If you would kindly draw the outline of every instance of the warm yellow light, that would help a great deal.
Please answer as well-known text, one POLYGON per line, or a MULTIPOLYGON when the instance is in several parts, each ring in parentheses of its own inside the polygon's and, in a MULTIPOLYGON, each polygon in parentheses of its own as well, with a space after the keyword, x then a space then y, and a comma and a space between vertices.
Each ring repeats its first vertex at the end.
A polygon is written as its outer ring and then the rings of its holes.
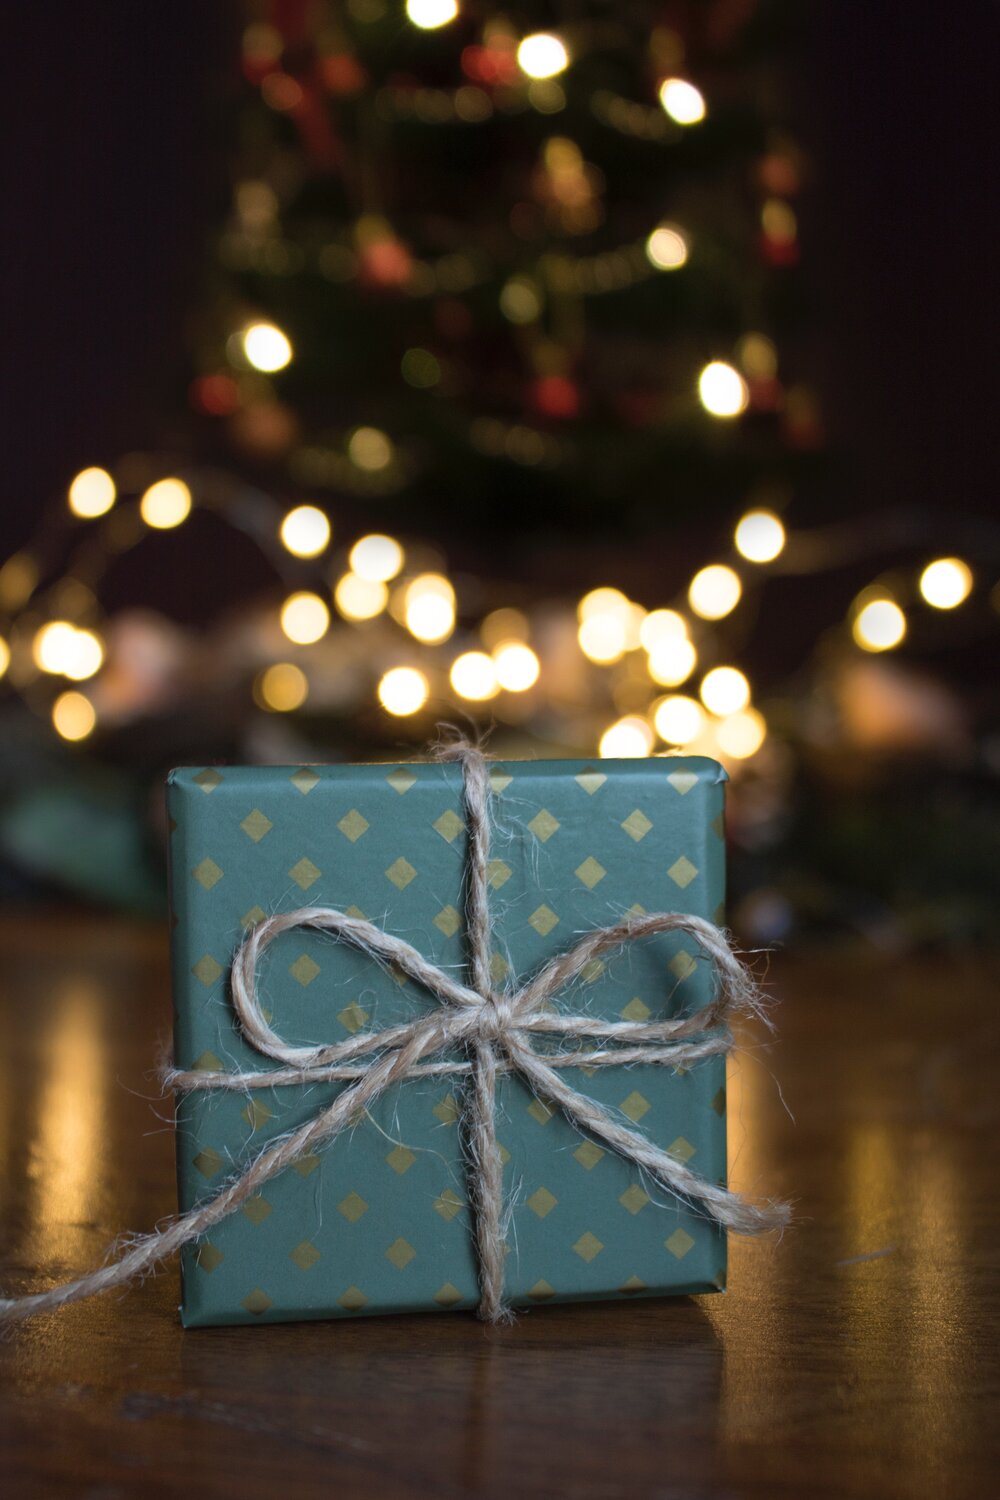
POLYGON ((447 24, 456 18, 459 8, 455 0, 407 0, 406 7, 407 16, 414 25, 421 29, 432 30, 447 24))
POLYGON ((602 735, 599 746, 599 753, 602 758, 637 758, 649 756, 653 750, 654 738, 649 726, 644 719, 630 714, 609 726, 602 735))
POLYGON ((663 640, 687 636, 687 623, 680 613, 671 609, 657 609, 647 613, 639 629, 640 644, 650 653, 663 640))
POLYGON ((577 608, 578 619, 582 622, 593 617, 608 615, 619 615, 626 618, 631 604, 626 595, 619 590, 609 587, 600 587, 589 592, 579 600, 577 608))
POLYGON ((554 77, 563 72, 569 66, 569 56, 565 45, 558 37, 548 33, 537 33, 524 38, 518 47, 517 60, 522 72, 534 79, 546 79, 554 77))
POLYGON ((652 680, 661 686, 678 686, 690 676, 697 663, 697 652, 692 642, 685 636, 668 636, 656 642, 648 654, 647 669, 652 680))
POLYGON ((254 695, 259 705, 273 712, 291 712, 299 708, 305 701, 308 695, 308 681, 303 671, 293 663, 280 662, 269 666, 258 678, 255 684, 254 695))
POLYGON ((0 679, 4 676, 8 668, 10 661, 10 648, 6 639, 0 636, 0 679))
POLYGON ((289 640, 297 644, 311 644, 319 640, 327 631, 330 621, 329 611, 323 599, 311 592, 297 592, 288 597, 282 606, 280 616, 281 629, 289 640))
POLYGON ((583 654, 590 660, 598 664, 611 664, 621 659, 627 649, 628 629, 627 617, 618 614, 598 614, 583 620, 578 629, 578 641, 583 654))
POLYGON ((701 569, 692 580, 687 593, 692 610, 702 618, 711 620, 723 618, 733 610, 741 597, 742 585, 738 574, 731 568, 722 564, 714 564, 701 569))
POLYGON ((519 325, 524 325, 534 322, 540 315, 542 307, 541 295, 535 282, 526 276, 513 276, 505 283, 500 295, 500 307, 503 314, 509 321, 519 325))
POLYGON ((654 723, 658 734, 667 744, 684 745, 697 738, 705 723, 704 713, 699 703, 691 697, 680 695, 671 695, 659 700, 654 710, 654 723))
POLYGON ((483 643, 489 648, 494 650, 504 644, 515 641, 523 641, 529 633, 529 622, 526 615, 520 610, 509 607, 503 607, 489 613, 480 625, 480 633, 483 643))
POLYGON ((511 692, 521 692, 530 689, 538 679, 540 672, 540 663, 536 653, 528 646, 518 641, 509 641, 501 644, 494 650, 494 661, 498 684, 504 689, 511 692))
POLYGON ((745 708, 750 700, 750 685, 745 675, 736 668, 724 666, 711 669, 702 680, 699 691, 702 701, 711 712, 720 716, 733 714, 745 708))
POLYGON ((373 582, 386 582, 397 576, 404 564, 404 550, 394 538, 380 534, 372 534, 361 538, 352 547, 349 557, 350 567, 360 578, 373 582))
POLYGON ((659 270, 671 270, 679 268, 684 265, 688 257, 688 246, 684 234, 675 226, 664 224, 654 230, 647 239, 645 248, 647 257, 652 265, 659 270))
POLYGON ((67 663, 72 662, 75 645, 76 628, 69 622, 62 620, 50 621, 40 628, 34 637, 32 650, 34 662, 39 669, 48 673, 62 674, 67 663))
POLYGON ((63 675, 75 681, 87 680, 95 675, 104 662, 104 646, 99 636, 90 630, 78 629, 73 632, 72 650, 66 663, 62 669, 63 675))
POLYGON ((288 512, 281 523, 280 539, 289 552, 300 558, 312 558, 322 553, 330 542, 331 528, 329 520, 325 513, 317 507, 310 505, 301 505, 288 512))
POLYGON ((754 379, 771 380, 776 376, 778 368, 778 359, 776 347, 767 336, 753 331, 741 337, 737 349, 739 361, 745 373, 754 379))
POLYGON ((746 513, 738 523, 734 535, 735 545, 740 554, 748 560, 757 563, 770 562, 779 555, 785 546, 786 534, 781 520, 771 511, 759 509, 746 513))
POLYGON ((767 730, 764 718, 756 709, 749 708, 724 717, 715 727, 716 740, 722 753, 733 759, 746 759, 752 756, 759 750, 765 739, 767 730))
POLYGON ((389 670, 382 678, 378 687, 378 697, 386 711, 397 716, 405 716, 417 712, 427 700, 429 689, 427 678, 417 669, 406 667, 398 667, 389 670))
POLYGON ((692 125, 698 123, 704 119, 706 112, 705 100, 700 91, 690 81, 673 77, 665 80, 660 86, 659 95, 660 101, 666 113, 677 123, 683 125, 692 125))
POLYGON ((293 354, 292 346, 287 336, 277 327, 268 323, 255 323, 246 328, 242 335, 243 352, 249 364, 260 372, 273 373, 286 367, 291 361, 293 354))
POLYGON ((404 614, 406 626, 417 639, 429 643, 437 643, 446 639, 452 634, 455 624, 455 597, 453 588, 447 579, 438 574, 429 573, 417 576, 406 588, 404 614))
POLYGON ((698 386, 699 399, 707 412, 719 418, 731 418, 739 415, 746 409, 749 399, 748 389, 743 378, 735 368, 723 361, 713 361, 704 367, 699 377, 698 386))
POLYGON ((388 589, 385 582, 363 578, 352 572, 348 572, 339 579, 334 590, 334 600, 339 613, 349 620, 364 620, 373 618, 383 611, 388 601, 388 589))
POLYGON ((153 529, 171 529, 181 524, 190 513, 192 502, 191 491, 182 480, 170 477, 156 482, 145 491, 140 500, 140 513, 144 522, 153 529))
POLYGON ((862 607, 854 619, 852 628, 855 641, 865 650, 875 652, 892 649, 899 645, 906 633, 906 621, 904 613, 894 601, 887 599, 875 599, 862 607))
POLYGON ((54 728, 61 737, 72 742, 83 740, 93 732, 96 724, 96 713, 92 703, 85 695, 77 691, 72 690, 60 694, 52 705, 51 715, 54 728))
POLYGON ((954 557, 936 559, 921 572, 919 583, 920 592, 927 603, 938 609, 952 609, 963 603, 970 593, 973 585, 973 578, 970 568, 962 559, 954 557))
POLYGON ((348 455, 351 461, 357 467, 368 472, 377 472, 387 467, 391 463, 393 456, 393 445, 388 436, 381 430, 363 425, 353 432, 348 442, 348 455))
POLYGON ((482 701, 495 697, 499 689, 496 667, 491 657, 481 651, 469 651, 456 658, 451 667, 450 680, 452 687, 460 696, 473 701, 482 701))
POLYGON ((80 518, 90 519, 104 515, 112 506, 116 498, 116 487, 112 476, 101 467, 90 467, 77 474, 69 486, 68 503, 71 511, 80 518))

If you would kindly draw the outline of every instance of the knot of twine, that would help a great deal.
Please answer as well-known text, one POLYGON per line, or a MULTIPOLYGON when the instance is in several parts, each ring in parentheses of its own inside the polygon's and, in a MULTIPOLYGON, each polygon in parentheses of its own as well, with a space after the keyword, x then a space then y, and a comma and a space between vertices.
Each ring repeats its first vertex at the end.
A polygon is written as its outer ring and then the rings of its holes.
POLYGON ((352 1125, 389 1088, 408 1079, 445 1074, 466 1076, 461 1112, 480 1285, 479 1316, 490 1323, 512 1319, 504 1297, 504 1212, 501 1163, 495 1128, 496 1073, 515 1073, 579 1129, 595 1137, 670 1193, 724 1228, 753 1236, 788 1223, 790 1209, 782 1203, 757 1204, 704 1179, 560 1077, 562 1068, 656 1064, 677 1067, 730 1051, 733 1041, 727 1025, 734 1014, 761 1013, 757 987, 720 928, 700 917, 668 912, 635 916, 590 932, 516 990, 495 990, 491 982, 488 871, 490 840, 488 761, 480 751, 462 742, 441 752, 463 766, 468 845, 464 900, 469 984, 461 984, 407 943, 367 921, 327 907, 306 907, 263 919, 252 928, 232 959, 231 997, 242 1035, 258 1052, 282 1065, 262 1072, 163 1071, 163 1084, 177 1091, 240 1090, 345 1080, 349 1086, 305 1124, 270 1141, 248 1166, 205 1202, 134 1242, 120 1257, 97 1271, 43 1293, 0 1302, 0 1321, 18 1319, 127 1284, 234 1213, 272 1178, 352 1125), (329 1045, 288 1045, 270 1026, 258 1000, 257 975, 261 954, 278 936, 303 927, 328 932, 411 979, 440 1003, 433 1014, 329 1045), (671 932, 689 933, 715 967, 715 998, 689 1017, 646 1022, 613 1021, 554 1012, 547 1003, 601 954, 640 938, 671 932), (541 1054, 531 1044, 532 1035, 572 1038, 580 1045, 541 1054), (465 1054, 459 1061, 439 1057, 446 1048, 465 1054))

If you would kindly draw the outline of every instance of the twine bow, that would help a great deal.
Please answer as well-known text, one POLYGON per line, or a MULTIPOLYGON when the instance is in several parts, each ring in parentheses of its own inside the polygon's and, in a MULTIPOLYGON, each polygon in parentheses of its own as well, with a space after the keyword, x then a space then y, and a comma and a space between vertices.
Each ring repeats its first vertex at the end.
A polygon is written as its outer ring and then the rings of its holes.
POLYGON ((495 1128, 495 1086, 498 1071, 518 1074, 536 1094, 555 1104, 572 1123, 648 1174, 658 1185, 723 1227, 745 1234, 761 1234, 788 1223, 789 1208, 780 1202, 757 1205, 702 1178, 559 1076, 563 1068, 617 1066, 638 1062, 676 1067, 729 1051, 732 1041, 727 1022, 737 1013, 760 1012, 756 986, 719 928, 699 917, 669 912, 632 917, 589 933, 516 990, 495 990, 490 976, 490 924, 487 875, 490 841, 488 762, 480 751, 462 743, 442 753, 462 763, 468 839, 465 905, 469 984, 462 984, 423 957, 413 946, 366 921, 331 908, 307 907, 263 919, 251 929, 232 961, 231 996, 242 1034, 256 1050, 282 1066, 258 1072, 163 1071, 164 1084, 177 1091, 241 1090, 344 1080, 350 1085, 306 1123, 272 1141, 213 1197, 132 1244, 115 1262, 45 1293, 0 1302, 0 1320, 20 1318, 126 1284, 227 1218, 279 1173, 339 1135, 392 1086, 410 1078, 443 1074, 466 1076, 461 1115, 480 1279, 480 1318, 495 1323, 512 1317, 503 1297, 504 1217, 501 1164, 495 1128), (257 975, 261 953, 282 934, 302 927, 326 931, 404 974, 440 1002, 430 1015, 329 1045, 290 1046, 270 1027, 258 1000, 257 975), (689 1017, 631 1023, 555 1013, 545 1004, 601 954, 640 938, 669 932, 687 932, 714 964, 717 984, 713 1000, 689 1017), (538 1053, 530 1040, 535 1036, 560 1036, 580 1043, 566 1050, 538 1053), (465 1056, 459 1062, 439 1055, 457 1049, 465 1056))

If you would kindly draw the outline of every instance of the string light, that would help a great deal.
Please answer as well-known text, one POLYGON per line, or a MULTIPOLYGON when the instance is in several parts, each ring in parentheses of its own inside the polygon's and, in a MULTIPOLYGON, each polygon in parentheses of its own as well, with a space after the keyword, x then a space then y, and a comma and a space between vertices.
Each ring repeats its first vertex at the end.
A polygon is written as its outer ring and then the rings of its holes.
POLYGON ((309 685, 305 673, 294 663, 280 662, 268 667, 257 679, 254 686, 254 697, 260 706, 272 712, 291 712, 297 709, 307 700, 309 685))
POLYGON ((39 669, 47 673, 62 675, 78 681, 92 677, 100 668, 104 659, 104 647, 100 639, 94 632, 76 627, 66 620, 54 620, 42 626, 36 634, 33 643, 33 658, 39 669))
POLYGON ((704 97, 694 84, 680 78, 673 77, 665 79, 659 90, 659 99, 666 114, 678 124, 688 126, 699 123, 706 117, 706 107, 704 97))
POLYGON ((504 607, 493 611, 485 617, 480 626, 480 635, 485 645, 494 651, 505 644, 524 640, 529 632, 529 622, 527 616, 520 610, 508 607, 504 607))
POLYGON ((53 726, 60 737, 71 742, 78 742, 88 737, 94 730, 97 720, 96 712, 89 698, 77 691, 71 690, 59 695, 53 703, 51 713, 53 726))
POLYGON ((358 577, 371 582, 387 582, 397 576, 404 564, 404 550, 396 540, 386 535, 372 534, 358 540, 351 549, 349 557, 350 567, 358 577))
POLYGON ((926 602, 935 608, 945 610, 956 608, 969 596, 973 585, 973 576, 969 567, 961 558, 947 557, 935 560, 926 566, 920 576, 919 584, 920 592, 926 602))
POLYGON ((83 519, 92 519, 107 513, 115 502, 117 492, 114 480, 107 471, 99 467, 90 467, 77 474, 71 482, 68 492, 68 504, 72 513, 83 519))
POLYGON ((699 399, 706 411, 717 418, 730 418, 740 415, 746 408, 749 401, 749 392, 745 381, 736 369, 724 361, 712 361, 702 369, 698 382, 699 399))
POLYGON ((591 591, 582 597, 577 606, 577 615, 581 622, 593 617, 612 615, 627 615, 630 602, 625 594, 616 588, 602 587, 591 591))
POLYGON ((770 562, 779 555, 785 546, 786 536, 783 524, 775 514, 769 510, 760 509, 747 512, 739 522, 735 530, 734 539, 737 550, 747 560, 756 563, 770 562))
POLYGON ((483 701, 496 696, 499 686, 495 663, 488 654, 478 651, 469 651, 458 656, 453 663, 450 672, 450 681, 453 688, 461 697, 474 701, 483 701))
POLYGON ((656 642, 648 654, 647 669, 652 680, 661 686, 678 686, 689 678, 697 663, 697 652, 692 642, 685 636, 674 635, 665 637, 656 642))
POLYGON ((255 369, 263 373, 275 373, 287 367, 293 356, 292 344, 284 332, 273 324, 261 322, 249 326, 242 332, 241 341, 244 355, 248 363, 255 369))
POLYGON ((656 609, 646 615, 640 627, 639 633, 640 643, 648 652, 652 652, 659 643, 668 639, 687 636, 687 623, 680 613, 671 609, 656 609))
POLYGON ((352 433, 347 446, 348 456, 353 464, 364 471, 377 472, 389 466, 393 458, 393 445, 388 436, 380 430, 372 427, 363 426, 358 428, 352 433))
POLYGON ((578 639, 582 653, 591 661, 600 665, 609 665, 621 659, 627 648, 627 621, 619 614, 597 614, 585 619, 579 624, 578 639))
POLYGON ((411 22, 420 29, 429 30, 438 29, 457 18, 459 7, 455 0, 407 0, 406 13, 411 22))
POLYGON ((387 712, 396 716, 407 716, 417 712, 426 702, 429 692, 428 681, 424 674, 415 668, 397 667, 385 673, 378 685, 378 698, 387 712))
POLYGON ((739 577, 733 569, 723 564, 712 564, 700 570, 691 581, 688 592, 689 602, 693 611, 702 618, 712 620, 723 618, 733 610, 741 597, 742 585, 739 577))
POLYGON ((280 538, 286 549, 295 556, 302 558, 311 558, 320 555, 328 546, 331 536, 331 528, 329 520, 325 513, 317 507, 310 505, 301 505, 288 512, 281 523, 280 538))
POLYGON ((558 37, 548 33, 536 33, 522 39, 517 51, 517 62, 522 71, 530 78, 540 80, 552 78, 565 71, 569 64, 569 56, 565 45, 558 37))
POLYGON ((281 629, 287 638, 295 644, 306 645, 315 643, 326 633, 330 622, 329 610, 322 598, 312 592, 302 591, 290 595, 282 606, 280 614, 281 629))
POLYGON ((899 606, 887 597, 873 600, 863 605, 854 618, 852 629, 855 642, 866 651, 875 652, 893 649, 900 644, 906 634, 906 618, 899 606))
POLYGON ((8 642, 4 637, 0 636, 0 679, 6 674, 10 661, 10 648, 8 642))
POLYGON ((170 477, 156 482, 145 491, 140 500, 140 513, 144 522, 153 529, 171 529, 180 525, 189 515, 192 505, 192 496, 189 488, 182 480, 170 477))
POLYGON ((84 629, 75 629, 73 635, 71 655, 62 669, 63 675, 75 681, 87 680, 95 675, 103 664, 105 652, 103 642, 94 632, 84 629))
POLYGON ((360 621, 374 618, 384 610, 388 601, 388 588, 384 581, 366 579, 352 572, 347 572, 338 580, 334 592, 334 601, 340 614, 347 619, 360 621))
POLYGON ((688 246, 684 234, 675 225, 663 224, 654 230, 647 239, 645 249, 648 260, 657 270, 674 270, 684 265, 688 258, 688 246))
POLYGON ((767 728, 763 715, 752 707, 723 717, 714 728, 718 745, 723 754, 733 759, 748 759, 760 749, 766 736, 767 728))
POLYGON ((656 730, 662 740, 668 744, 681 745, 689 743, 698 737, 705 725, 705 715, 699 703, 691 697, 682 695, 671 695, 659 700, 654 708, 653 717, 656 730))
POLYGON ((505 283, 500 295, 500 307, 503 314, 510 322, 520 325, 530 324, 538 319, 542 309, 542 301, 538 287, 530 278, 523 276, 513 276, 505 283))
POLYGON ((711 669, 702 680, 699 690, 702 701, 711 712, 719 716, 730 715, 744 709, 750 701, 750 685, 744 674, 736 668, 724 666, 711 669))
POLYGON ((528 646, 518 641, 506 641, 496 648, 493 655, 497 680, 501 688, 511 692, 525 692, 534 685, 540 674, 540 663, 536 653, 528 646))
POLYGON ((404 615, 406 627, 418 640, 427 643, 438 643, 448 638, 453 632, 455 625, 455 596, 451 583, 440 574, 429 573, 420 575, 409 584, 405 592, 404 615))
POLYGON ((602 758, 637 758, 649 756, 653 750, 654 739, 649 726, 644 719, 634 715, 629 715, 612 724, 604 731, 599 744, 599 753, 602 758))

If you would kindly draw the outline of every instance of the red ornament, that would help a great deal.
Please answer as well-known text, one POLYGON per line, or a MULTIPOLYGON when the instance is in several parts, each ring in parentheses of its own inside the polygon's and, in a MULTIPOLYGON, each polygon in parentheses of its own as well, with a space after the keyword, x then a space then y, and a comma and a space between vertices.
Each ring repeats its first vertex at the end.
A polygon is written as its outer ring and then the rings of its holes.
POLYGON ((360 92, 365 86, 368 80, 368 76, 364 68, 351 53, 326 55, 320 62, 319 71, 323 84, 329 92, 335 95, 351 95, 360 92))
POLYGON ((203 414, 217 417, 230 415, 238 409, 240 403, 237 382, 231 377, 223 373, 215 373, 196 378, 192 383, 189 390, 189 397, 192 407, 203 414))
POLYGON ((504 38, 484 46, 474 45, 466 46, 461 55, 461 68, 468 78, 487 87, 496 87, 510 84, 517 78, 519 71, 513 39, 504 38))
POLYGON ((579 389, 575 383, 566 376, 550 375, 537 380, 532 387, 531 399, 534 407, 541 415, 557 419, 570 419, 576 417, 579 413, 581 401, 579 389))

